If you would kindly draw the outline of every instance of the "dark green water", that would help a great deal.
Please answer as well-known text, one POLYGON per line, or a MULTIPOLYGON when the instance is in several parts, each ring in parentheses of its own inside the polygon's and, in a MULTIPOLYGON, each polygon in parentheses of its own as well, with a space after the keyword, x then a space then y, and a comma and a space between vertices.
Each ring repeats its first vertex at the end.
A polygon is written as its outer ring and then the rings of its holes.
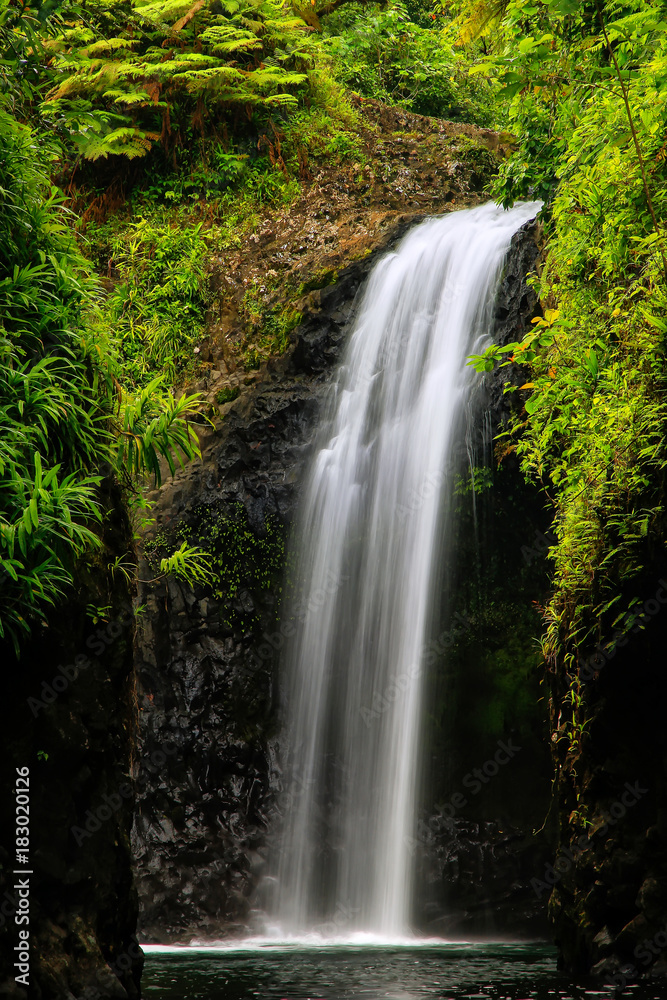
MULTIPOLYGON (((145 1000, 329 1000, 592 1000, 619 997, 619 989, 593 984, 574 984, 556 971, 555 950, 545 945, 489 944, 455 944, 433 947, 369 948, 337 947, 236 950, 188 950, 183 953, 152 953, 147 956, 143 983, 145 1000)), ((657 984, 653 986, 628 986, 621 995, 636 1000, 666 1000, 667 987, 657 984)))

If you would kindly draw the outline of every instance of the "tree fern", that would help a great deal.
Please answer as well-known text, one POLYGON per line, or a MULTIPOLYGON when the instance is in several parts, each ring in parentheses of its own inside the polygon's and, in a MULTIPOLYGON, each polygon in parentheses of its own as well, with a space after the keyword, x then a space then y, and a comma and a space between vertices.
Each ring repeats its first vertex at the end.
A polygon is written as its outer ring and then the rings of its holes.
POLYGON ((157 140, 167 145, 175 143, 178 131, 202 120, 202 114, 217 114, 229 107, 270 107, 296 104, 298 92, 307 84, 307 62, 312 58, 311 29, 284 0, 163 0, 118 2, 90 7, 86 24, 69 25, 47 44, 55 83, 47 94, 46 114, 50 103, 70 111, 76 101, 88 101, 100 122, 99 127, 80 129, 72 135, 77 155, 93 161, 113 154, 134 158, 144 155, 157 140), (110 122, 104 115, 121 116, 110 122), (119 33, 118 23, 126 25, 119 33))
POLYGON ((155 133, 145 133, 138 129, 127 127, 121 127, 110 131, 103 135, 90 130, 87 134, 80 133, 74 136, 73 140, 80 153, 84 158, 93 161, 113 155, 122 155, 130 159, 143 156, 150 150, 153 141, 159 139, 159 135, 155 133))

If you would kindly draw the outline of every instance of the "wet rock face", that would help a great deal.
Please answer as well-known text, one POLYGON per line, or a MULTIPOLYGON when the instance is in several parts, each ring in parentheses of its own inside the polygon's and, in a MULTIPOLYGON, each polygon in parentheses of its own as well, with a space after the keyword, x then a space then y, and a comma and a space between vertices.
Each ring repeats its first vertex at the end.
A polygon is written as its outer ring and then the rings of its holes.
POLYGON ((494 321, 494 339, 498 344, 503 345, 520 338, 529 329, 532 318, 536 315, 537 295, 527 282, 527 276, 534 274, 539 263, 541 254, 542 228, 540 222, 530 221, 513 235, 497 294, 494 321))
MULTIPOLYGON (((617 649, 607 648, 604 637, 614 634, 610 619, 600 621, 601 642, 595 650, 581 651, 582 670, 580 693, 590 723, 581 745, 571 743, 566 722, 572 717, 570 694, 573 679, 561 663, 548 676, 551 691, 550 734, 557 782, 556 792, 560 831, 559 844, 536 852, 516 884, 529 882, 532 889, 527 899, 548 900, 549 916, 559 949, 561 968, 575 974, 593 974, 620 987, 644 978, 667 974, 667 733, 663 719, 667 690, 664 667, 664 652, 667 636, 667 564, 662 554, 646 550, 642 575, 625 585, 620 606, 637 600, 643 617, 617 649)), ((501 345, 520 338, 536 309, 535 295, 521 277, 539 265, 540 228, 532 223, 515 236, 498 294, 495 338, 501 345)), ((501 381, 492 379, 489 401, 503 423, 507 423, 511 406, 521 406, 522 392, 502 397, 501 381)), ((525 370, 514 366, 502 370, 516 386, 525 380, 525 370)), ((480 846, 480 856, 489 852, 480 846)))
MULTIPOLYGON (((354 299, 378 256, 422 217, 415 215, 402 219, 378 251, 344 270, 333 285, 312 293, 288 355, 272 363, 225 408, 223 422, 203 443, 203 463, 194 463, 157 494, 156 527, 147 541, 139 575, 142 580, 154 579, 160 555, 173 550, 183 537, 213 553, 220 586, 193 590, 175 580, 144 584, 139 598, 146 606, 137 644, 140 714, 139 789, 133 841, 141 910, 140 926, 144 940, 161 941, 232 935, 252 930, 267 868, 267 836, 282 803, 277 747, 278 661, 285 638, 280 628, 280 609, 290 574, 285 575, 285 551, 322 402, 354 317, 354 299)), ((484 849, 486 860, 472 891, 464 890, 460 902, 461 926, 480 926, 489 901, 480 881, 494 859, 508 857, 501 871, 509 877, 517 866, 503 832, 498 838, 474 821, 460 834, 459 854, 469 860, 484 849)), ((428 861, 433 903, 441 914, 451 881, 467 882, 469 866, 437 857, 428 861)), ((506 274, 501 299, 510 310, 524 294, 511 267, 506 274)), ((495 916, 503 922, 503 904, 499 899, 495 916)))
POLYGON ((433 815, 422 825, 422 835, 427 852, 418 869, 418 875, 423 883, 425 900, 420 928, 427 934, 437 936, 486 936, 500 933, 522 937, 548 937, 549 931, 546 909, 546 896, 540 897, 528 889, 529 873, 539 870, 544 858, 544 849, 539 840, 532 842, 525 830, 494 820, 479 822, 433 815))
POLYGON ((578 973, 591 971, 619 987, 648 976, 667 974, 667 732, 664 722, 667 682, 664 667, 664 653, 667 636, 667 567, 663 555, 656 553, 640 576, 625 588, 624 599, 637 598, 638 622, 614 652, 603 641, 581 658, 581 694, 590 722, 587 736, 580 749, 566 738, 568 676, 560 664, 552 679, 552 744, 559 772, 558 791, 562 835, 550 869, 539 876, 553 886, 549 907, 564 970, 578 973))
MULTIPOLYGON (((138 997, 143 957, 135 938, 138 906, 132 878, 130 835, 133 812, 131 777, 131 736, 134 724, 132 635, 134 624, 130 592, 123 578, 114 580, 97 561, 79 569, 76 586, 68 601, 49 617, 48 629, 36 630, 18 662, 7 648, 0 649, 0 659, 5 667, 1 708, 3 752, 0 764, 0 792, 4 806, 0 811, 0 899, 0 992, 4 996, 95 1000, 138 997), (16 876, 14 811, 6 805, 14 800, 17 768, 29 767, 30 824, 29 845, 29 923, 19 927, 29 929, 29 990, 23 990, 14 978, 18 927, 14 922, 16 876), (93 622, 86 612, 87 605, 105 608, 103 621, 93 622)), ((119 492, 111 486, 102 498, 106 509, 104 551, 112 558, 126 554, 132 537, 119 492)))
MULTIPOLYGON (((542 225, 532 220, 514 234, 498 289, 494 319, 493 340, 501 346, 520 340, 530 327, 531 320, 541 312, 537 295, 527 282, 527 276, 534 274, 541 261, 542 241, 542 225)), ((504 393, 507 382, 519 386, 527 381, 527 370, 521 366, 513 365, 502 369, 498 368, 488 377, 486 405, 493 414, 497 425, 507 427, 512 410, 523 405, 523 401, 528 394, 504 393)))
MULTIPOLYGON (((144 936, 152 940, 233 934, 250 928, 257 887, 266 861, 266 843, 274 794, 280 788, 274 749, 278 693, 276 668, 283 641, 279 617, 284 571, 284 547, 298 499, 304 465, 328 379, 338 359, 353 316, 355 296, 374 262, 371 256, 343 272, 334 286, 312 294, 310 312, 295 333, 292 352, 269 367, 263 380, 229 405, 221 428, 204 451, 202 465, 195 464, 159 494, 157 541, 174 538, 171 525, 216 553, 221 591, 192 590, 172 580, 144 588, 146 610, 137 646, 141 717, 139 804, 133 836, 144 936)), ((149 579, 156 574, 144 558, 139 577, 149 579)))

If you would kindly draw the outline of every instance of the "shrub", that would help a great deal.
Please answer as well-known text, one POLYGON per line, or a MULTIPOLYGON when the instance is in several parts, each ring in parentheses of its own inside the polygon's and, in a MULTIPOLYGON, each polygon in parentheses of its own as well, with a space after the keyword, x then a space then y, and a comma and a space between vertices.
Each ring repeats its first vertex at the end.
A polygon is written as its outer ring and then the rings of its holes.
POLYGON ((369 7, 356 3, 346 5, 328 19, 325 31, 327 47, 333 58, 336 71, 341 81, 364 96, 374 98, 390 104, 398 104, 415 113, 448 119, 489 124, 493 121, 491 91, 487 82, 469 78, 467 61, 456 53, 434 14, 427 18, 421 10, 415 11, 416 23, 405 4, 395 1, 385 8, 375 5, 369 7), (422 27, 424 20, 434 25, 430 28, 422 27))

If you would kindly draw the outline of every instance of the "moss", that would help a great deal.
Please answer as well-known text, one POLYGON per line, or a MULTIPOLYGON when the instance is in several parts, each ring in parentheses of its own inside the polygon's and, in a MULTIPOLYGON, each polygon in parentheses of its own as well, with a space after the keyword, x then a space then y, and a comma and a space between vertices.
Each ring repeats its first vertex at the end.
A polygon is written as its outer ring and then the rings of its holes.
POLYGON ((489 183, 498 171, 498 156, 489 150, 485 144, 474 138, 464 135, 458 135, 453 145, 453 150, 462 161, 472 172, 472 180, 478 187, 489 183))
POLYGON ((252 343, 242 352, 242 362, 246 371, 257 369, 270 357, 284 353, 290 343, 289 334, 301 322, 302 314, 292 302, 275 305, 262 301, 252 289, 244 299, 244 307, 251 317, 251 331, 246 339, 252 337, 252 343))
POLYGON ((215 399, 216 403, 220 405, 233 401, 238 398, 241 390, 237 387, 226 387, 216 392, 215 399))
POLYGON ((311 278, 301 284, 297 292, 297 296, 301 296, 306 294, 311 291, 318 290, 331 284, 337 280, 339 272, 337 268, 329 267, 316 271, 311 278))

